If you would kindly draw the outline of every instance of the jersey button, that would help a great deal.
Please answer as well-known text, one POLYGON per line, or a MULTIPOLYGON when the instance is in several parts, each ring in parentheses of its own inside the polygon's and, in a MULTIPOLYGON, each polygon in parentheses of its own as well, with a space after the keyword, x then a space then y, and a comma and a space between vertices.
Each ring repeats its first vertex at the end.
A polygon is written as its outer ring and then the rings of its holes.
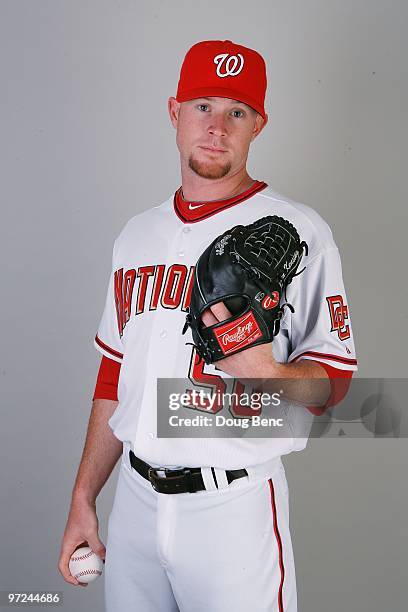
POLYGON ((187 226, 183 228, 183 233, 187 234, 191 232, 191 228, 188 226, 187 226))
POLYGON ((178 254, 179 257, 181 258, 185 256, 185 252, 183 251, 179 251, 178 254))
POLYGON ((154 438, 154 434, 153 432, 149 432, 148 435, 148 437, 152 439, 154 438))
POLYGON ((166 330, 162 330, 160 333, 160 338, 164 339, 165 338, 167 337, 167 332, 166 330))

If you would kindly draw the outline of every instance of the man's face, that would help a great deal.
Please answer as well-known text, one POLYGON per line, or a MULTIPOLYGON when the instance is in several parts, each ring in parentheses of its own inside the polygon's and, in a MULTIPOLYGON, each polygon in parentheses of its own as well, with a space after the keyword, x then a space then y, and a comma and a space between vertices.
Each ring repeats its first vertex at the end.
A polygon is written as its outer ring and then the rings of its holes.
POLYGON ((173 125, 177 130, 177 144, 182 160, 194 173, 203 178, 210 179, 220 179, 225 176, 234 174, 246 165, 249 147, 253 139, 258 135, 265 123, 262 117, 254 110, 245 104, 234 100, 218 97, 208 97, 179 103, 172 97, 169 101, 169 112, 173 125))

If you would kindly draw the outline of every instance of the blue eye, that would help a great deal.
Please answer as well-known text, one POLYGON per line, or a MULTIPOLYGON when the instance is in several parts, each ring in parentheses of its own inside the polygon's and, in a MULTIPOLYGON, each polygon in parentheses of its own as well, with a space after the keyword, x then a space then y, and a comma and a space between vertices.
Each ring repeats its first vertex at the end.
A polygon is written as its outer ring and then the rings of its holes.
POLYGON ((205 110, 209 108, 207 104, 199 104, 198 106, 199 110, 203 110, 201 111, 205 112, 205 110))
POLYGON ((232 110, 234 117, 235 117, 239 118, 244 116, 244 115, 243 111, 239 110, 234 110, 233 112, 232 110))

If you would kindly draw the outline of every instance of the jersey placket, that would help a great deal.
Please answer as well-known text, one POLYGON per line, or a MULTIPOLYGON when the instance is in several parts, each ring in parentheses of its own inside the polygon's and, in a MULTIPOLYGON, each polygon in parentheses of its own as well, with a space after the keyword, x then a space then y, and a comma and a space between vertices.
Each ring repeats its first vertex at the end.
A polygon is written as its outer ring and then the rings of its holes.
MULTIPOLYGON (((182 338, 181 334, 183 323, 179 316, 180 306, 174 312, 174 322, 170 318, 169 309, 159 307, 153 316, 151 339, 148 352, 145 357, 147 363, 146 370, 146 383, 142 403, 151 402, 151 409, 142 409, 139 424, 140 430, 138 434, 144 437, 148 446, 153 445, 157 435, 157 379, 161 377, 169 378, 174 377, 183 377, 183 373, 178 370, 179 365, 173 357, 175 350, 182 338)), ((190 226, 186 225, 181 227, 175 232, 174 237, 168 249, 165 264, 167 270, 175 263, 184 264, 188 270, 190 266, 189 257, 192 231, 190 226)), ((187 290, 187 285, 183 293, 187 290)))

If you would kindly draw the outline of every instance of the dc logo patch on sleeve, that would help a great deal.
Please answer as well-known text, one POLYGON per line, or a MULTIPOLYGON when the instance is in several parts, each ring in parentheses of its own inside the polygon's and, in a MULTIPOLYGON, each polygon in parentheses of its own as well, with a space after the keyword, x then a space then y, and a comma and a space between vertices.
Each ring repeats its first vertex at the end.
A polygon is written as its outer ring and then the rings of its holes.
POLYGON ((326 297, 328 305, 331 321, 331 332, 336 331, 340 340, 344 341, 350 337, 350 326, 346 322, 348 319, 348 308, 341 295, 335 295, 326 297))

